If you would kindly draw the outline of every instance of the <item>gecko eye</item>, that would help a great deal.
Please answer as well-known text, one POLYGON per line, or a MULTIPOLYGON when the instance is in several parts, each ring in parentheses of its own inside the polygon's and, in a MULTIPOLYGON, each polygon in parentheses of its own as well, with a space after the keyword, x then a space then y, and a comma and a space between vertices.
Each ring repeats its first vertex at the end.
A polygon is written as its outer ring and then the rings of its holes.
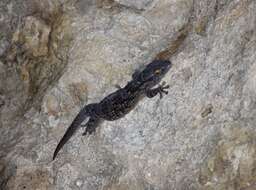
POLYGON ((158 68, 157 71, 156 69, 154 73, 156 74, 160 74, 161 72, 160 68, 159 70, 158 68))

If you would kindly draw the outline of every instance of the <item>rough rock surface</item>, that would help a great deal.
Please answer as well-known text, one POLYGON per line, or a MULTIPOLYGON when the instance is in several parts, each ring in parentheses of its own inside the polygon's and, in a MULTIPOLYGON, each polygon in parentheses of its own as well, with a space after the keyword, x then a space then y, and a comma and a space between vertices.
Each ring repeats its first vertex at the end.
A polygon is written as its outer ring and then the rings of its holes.
POLYGON ((96 190, 100 189, 107 190, 250 190, 256 189, 256 48, 256 0, 90 0, 79 0, 71 2, 67 0, 17 0, 1 0, 0 6, 0 189, 7 190, 34 189, 96 190), (80 131, 74 136, 58 155, 56 161, 52 162, 52 154, 63 133, 83 105, 100 100, 115 89, 116 84, 123 86, 129 81, 134 70, 145 65, 165 50, 171 50, 173 53, 170 59, 174 66, 164 79, 171 87, 168 95, 161 100, 157 97, 153 99, 143 99, 135 109, 124 118, 113 122, 104 122, 94 136, 82 137, 80 131), (187 31, 181 41, 175 39, 185 27, 187 31))

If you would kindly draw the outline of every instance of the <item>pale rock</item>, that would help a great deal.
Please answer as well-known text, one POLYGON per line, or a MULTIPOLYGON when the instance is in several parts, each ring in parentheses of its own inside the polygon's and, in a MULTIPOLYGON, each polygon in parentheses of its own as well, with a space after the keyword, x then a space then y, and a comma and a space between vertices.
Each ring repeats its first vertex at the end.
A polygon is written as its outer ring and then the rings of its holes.
POLYGON ((0 106, 0 130, 1 135, 0 144, 0 188, 16 190, 23 188, 29 189, 126 190, 167 190, 171 189, 184 190, 215 190, 255 189, 255 180, 256 94, 256 31, 256 4, 255 0, 227 1, 193 0, 100 0, 58 1, 35 1, 30 0, 18 2, 11 0, 15 4, 7 10, 5 1, 0 2, 0 10, 4 12, 5 29, 0 27, 0 32, 4 30, 4 39, 10 43, 14 32, 17 31, 13 42, 24 42, 25 52, 18 48, 10 49, 14 44, 1 46, 3 55, 7 50, 7 56, 0 56, 0 106), (117 83, 122 87, 130 80, 135 69, 141 69, 161 52, 173 46, 177 49, 170 59, 173 64, 172 68, 163 79, 170 85, 169 94, 160 100, 158 96, 151 99, 145 98, 124 118, 112 122, 104 121, 94 135, 85 137, 81 135, 84 129, 80 129, 61 150, 55 161, 51 159, 57 144, 72 121, 82 107, 87 104, 99 101, 114 90, 117 83), (28 99, 24 84, 30 86, 34 82, 38 90, 28 99), (185 40, 173 40, 185 28, 188 32, 183 35, 185 40), (29 58, 29 64, 22 59, 23 53, 29 58), (34 63, 41 65, 31 69, 34 63), (35 14, 26 15, 26 10, 35 14), (19 19, 24 25, 17 25, 19 19), (34 80, 29 80, 32 74, 34 80), (20 34, 25 40, 21 41, 20 34))

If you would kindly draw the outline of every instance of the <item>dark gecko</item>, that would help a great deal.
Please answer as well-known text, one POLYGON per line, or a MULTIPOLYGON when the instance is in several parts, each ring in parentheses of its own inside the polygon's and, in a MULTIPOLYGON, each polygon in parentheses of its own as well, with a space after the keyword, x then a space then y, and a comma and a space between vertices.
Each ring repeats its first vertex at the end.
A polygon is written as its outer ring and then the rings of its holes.
POLYGON ((171 62, 167 60, 155 60, 147 65, 145 69, 141 72, 137 71, 132 75, 132 80, 123 88, 119 87, 118 90, 110 94, 106 97, 100 102, 86 105, 78 114, 69 127, 60 141, 56 148, 53 157, 53 161, 60 150, 64 145, 71 137, 79 127, 84 120, 88 117, 90 117, 88 121, 83 127, 86 127, 85 131, 82 135, 92 134, 103 120, 113 121, 123 117, 132 110, 143 97, 152 98, 158 94, 160 94, 160 98, 162 98, 163 94, 168 94, 168 91, 164 90, 169 88, 169 85, 165 85, 165 82, 164 82, 156 88, 152 88, 158 84, 168 71, 171 66, 171 62))

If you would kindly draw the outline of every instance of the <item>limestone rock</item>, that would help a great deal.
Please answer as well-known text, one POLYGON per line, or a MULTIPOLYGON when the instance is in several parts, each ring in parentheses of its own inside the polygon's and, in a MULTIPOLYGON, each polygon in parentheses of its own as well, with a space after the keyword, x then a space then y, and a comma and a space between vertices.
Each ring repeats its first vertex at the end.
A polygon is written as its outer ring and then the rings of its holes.
POLYGON ((13 190, 24 188, 30 189, 125 190, 170 190, 222 190, 255 189, 255 165, 256 81, 256 4, 255 0, 218 0, 132 0, 86 0, 70 1, 66 0, 26 1, 2 0, 0 6, 0 41, 0 68, 0 134, 0 189, 13 190), (144 98, 137 107, 122 119, 111 122, 104 121, 94 135, 85 137, 81 135, 84 129, 79 130, 63 148, 53 163, 52 154, 58 142, 80 109, 87 104, 97 102, 116 89, 117 84, 122 87, 130 80, 135 69, 141 69, 155 58, 169 57, 173 64, 172 68, 163 79, 170 85, 169 94, 162 99, 156 97, 152 99, 144 98))
POLYGON ((135 0, 114 0, 118 3, 122 5, 123 5, 134 8, 141 10, 147 8, 145 7, 149 5, 154 1, 152 0, 143 0, 139 1, 135 0))
POLYGON ((222 132, 221 138, 216 147, 214 153, 210 155, 204 166, 202 167, 199 178, 199 182, 203 185, 204 189, 214 189, 218 190, 231 189, 254 189, 256 177, 255 173, 256 161, 255 157, 256 152, 255 147, 255 131, 251 131, 250 129, 245 129, 240 126, 239 123, 227 123, 224 128, 222 132))
POLYGON ((43 171, 39 169, 26 167, 26 168, 17 169, 16 174, 15 176, 10 177, 10 178, 7 183, 8 188, 11 189, 34 189, 47 190, 54 189, 52 184, 53 182, 47 171, 43 171))
POLYGON ((18 42, 24 45, 24 49, 30 53, 35 57, 42 56, 46 56, 49 50, 48 49, 50 34, 51 29, 50 28, 43 20, 30 16, 29 16, 25 18, 24 28, 20 30, 22 31, 17 31, 17 32, 14 36, 14 43, 18 42))

